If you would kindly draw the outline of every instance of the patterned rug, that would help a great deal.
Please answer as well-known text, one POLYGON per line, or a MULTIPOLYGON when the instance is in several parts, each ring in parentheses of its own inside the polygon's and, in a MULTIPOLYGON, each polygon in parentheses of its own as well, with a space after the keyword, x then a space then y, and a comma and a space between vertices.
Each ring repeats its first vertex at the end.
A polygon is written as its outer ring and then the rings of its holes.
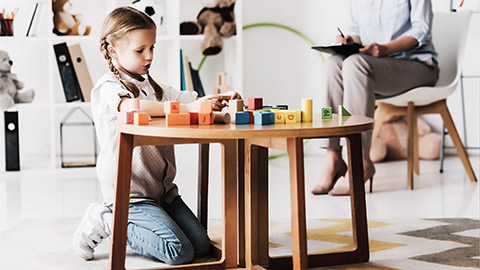
MULTIPOLYGON (((480 220, 447 218, 448 219, 369 220, 370 262, 353 265, 342 265, 322 269, 480 269, 480 220)), ((0 269, 108 269, 109 241, 105 241, 95 250, 95 259, 87 262, 81 259, 75 254, 71 245, 71 238, 79 219, 28 219, 7 230, 0 231, 0 269)), ((307 223, 308 249, 310 253, 346 250, 352 249, 353 244, 350 219, 308 219, 307 223)), ((288 221, 272 221, 270 225, 270 256, 291 255, 290 225, 288 221)), ((130 269, 160 267, 165 264, 136 254, 128 249, 126 267, 130 269)), ((209 234, 214 241, 221 240, 220 220, 211 220, 209 234)), ((195 261, 211 260, 206 257, 195 261)))

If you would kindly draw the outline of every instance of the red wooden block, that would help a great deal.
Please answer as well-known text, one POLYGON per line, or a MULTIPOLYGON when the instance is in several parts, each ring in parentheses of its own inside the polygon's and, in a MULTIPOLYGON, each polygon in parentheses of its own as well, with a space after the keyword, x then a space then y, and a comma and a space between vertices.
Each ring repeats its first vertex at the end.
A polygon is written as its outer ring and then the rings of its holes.
POLYGON ((252 111, 246 111, 249 115, 249 123, 252 124, 254 123, 254 112, 252 111))
POLYGON ((198 123, 199 113, 193 112, 188 113, 190 114, 190 124, 193 125, 198 125, 198 123))
POLYGON ((164 102, 164 110, 165 114, 178 113, 180 113, 180 105, 178 101, 168 101, 164 102))
POLYGON ((149 123, 150 117, 148 113, 144 112, 135 112, 134 115, 134 124, 137 125, 149 125, 149 123))
POLYGON ((249 98, 248 101, 248 109, 251 110, 258 110, 263 108, 263 98, 249 98))
POLYGON ((211 113, 199 113, 199 117, 198 122, 199 125, 210 125, 211 123, 211 113))
POLYGON ((169 114, 166 114, 166 124, 167 126, 182 125, 190 125, 190 114, 188 113, 173 113, 169 114))

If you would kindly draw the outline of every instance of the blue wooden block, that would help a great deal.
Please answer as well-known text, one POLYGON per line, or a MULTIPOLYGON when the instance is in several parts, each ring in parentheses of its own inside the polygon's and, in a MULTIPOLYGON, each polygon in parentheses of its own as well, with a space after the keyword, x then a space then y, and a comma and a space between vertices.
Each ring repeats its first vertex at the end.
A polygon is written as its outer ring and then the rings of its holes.
POLYGON ((250 117, 248 112, 237 112, 235 115, 235 124, 239 125, 242 124, 249 124, 250 122, 250 117))
POLYGON ((254 115, 254 124, 257 125, 266 125, 273 124, 274 122, 274 113, 272 112, 255 112, 254 115))

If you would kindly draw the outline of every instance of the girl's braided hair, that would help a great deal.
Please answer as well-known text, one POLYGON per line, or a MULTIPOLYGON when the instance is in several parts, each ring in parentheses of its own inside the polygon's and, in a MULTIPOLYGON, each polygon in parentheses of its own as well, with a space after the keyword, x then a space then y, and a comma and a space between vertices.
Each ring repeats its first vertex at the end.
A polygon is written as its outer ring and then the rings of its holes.
MULTIPOLYGON (((122 79, 119 70, 114 65, 112 59, 107 50, 108 46, 125 37, 130 31, 138 29, 151 29, 156 30, 156 26, 153 20, 146 14, 134 8, 124 6, 126 7, 119 7, 110 12, 107 16, 102 26, 100 40, 100 49, 108 63, 108 68, 133 95, 135 98, 139 96, 139 90, 134 83, 122 79)), ((149 81, 155 92, 156 99, 161 102, 163 95, 163 90, 152 78, 148 72, 147 74, 149 81)))

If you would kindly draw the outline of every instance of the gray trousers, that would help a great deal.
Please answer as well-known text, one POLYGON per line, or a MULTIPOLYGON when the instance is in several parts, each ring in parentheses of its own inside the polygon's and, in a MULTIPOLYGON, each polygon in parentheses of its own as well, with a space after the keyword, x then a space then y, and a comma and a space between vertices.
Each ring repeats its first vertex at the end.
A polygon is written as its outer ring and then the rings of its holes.
MULTIPOLYGON (((330 56, 326 63, 326 107, 332 107, 334 114, 338 109, 338 105, 342 105, 353 115, 359 115, 373 117, 375 108, 375 96, 393 96, 407 91, 420 86, 433 86, 438 78, 439 70, 437 64, 431 61, 431 64, 413 60, 397 59, 386 57, 379 58, 365 54, 355 54, 348 57, 337 55, 330 56)), ((362 133, 362 147, 369 149, 371 145, 371 139, 372 131, 362 133)), ((337 150, 342 150, 339 142, 339 138, 328 139, 328 147, 337 150)))

